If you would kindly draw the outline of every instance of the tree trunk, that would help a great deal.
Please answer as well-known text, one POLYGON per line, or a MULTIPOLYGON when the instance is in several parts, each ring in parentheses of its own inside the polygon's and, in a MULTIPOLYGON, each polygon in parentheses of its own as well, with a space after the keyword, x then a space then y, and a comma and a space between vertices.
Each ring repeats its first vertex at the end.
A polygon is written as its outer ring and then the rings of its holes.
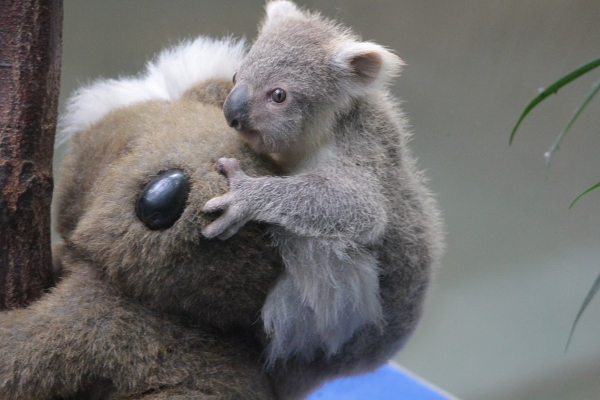
POLYGON ((57 116, 62 46, 62 0, 0 0, 0 309, 8 309, 25 305, 40 296, 43 290, 53 284, 50 238, 50 207, 53 183, 52 174, 52 159, 57 116))

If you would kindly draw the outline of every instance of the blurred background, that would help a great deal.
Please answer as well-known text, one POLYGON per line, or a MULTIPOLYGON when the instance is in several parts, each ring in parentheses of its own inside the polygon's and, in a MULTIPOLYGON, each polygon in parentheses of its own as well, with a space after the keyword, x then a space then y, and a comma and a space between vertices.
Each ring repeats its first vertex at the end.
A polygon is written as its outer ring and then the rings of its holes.
MULTIPOLYGON (((600 99, 596 99, 576 122, 548 170, 542 157, 600 76, 600 71, 590 73, 545 101, 524 121, 511 148, 508 144, 510 132, 526 104, 546 85, 600 55, 600 3, 596 0, 506 0, 500 1, 360 0, 297 1, 353 28, 364 38, 392 48, 408 64, 392 89, 401 98, 414 130, 413 148, 446 217, 447 247, 442 269, 437 272, 422 322, 404 350, 395 359, 405 367, 461 399, 505 399, 584 400, 600 398, 600 296, 594 299, 581 319, 567 352, 564 347, 579 307, 600 270, 600 189, 583 198, 571 211, 567 207, 578 194, 600 180, 600 99)), ((252 41, 263 12, 264 0, 176 0, 166 1, 134 0, 65 0, 61 111, 65 100, 76 87, 96 78, 136 74, 149 59, 164 47, 198 35, 246 37, 252 41)))

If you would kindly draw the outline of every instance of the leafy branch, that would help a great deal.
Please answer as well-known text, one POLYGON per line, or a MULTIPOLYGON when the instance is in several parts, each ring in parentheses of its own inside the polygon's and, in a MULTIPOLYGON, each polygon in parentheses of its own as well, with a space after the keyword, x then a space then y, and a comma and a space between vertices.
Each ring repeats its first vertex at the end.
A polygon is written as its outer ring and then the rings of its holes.
MULTIPOLYGON (((530 111, 551 95, 557 93, 559 89, 585 74, 599 67, 600 65, 600 58, 597 58, 562 77, 540 92, 525 108, 511 133, 509 141, 509 146, 513 142, 516 132, 524 118, 528 115, 530 111)), ((591 91, 584 101, 575 111, 573 115, 563 130, 557 137, 554 143, 551 147, 544 155, 547 165, 549 165, 554 154, 558 149, 566 134, 583 111, 600 90, 600 79, 592 87, 591 91)), ((570 342, 577 324, 581 316, 594 296, 600 289, 600 275, 599 275, 588 292, 577 314, 572 326, 566 346, 568 348, 570 342)), ((585 195, 594 190, 600 188, 600 181, 577 196, 568 208, 571 209, 577 201, 585 195)))
POLYGON ((592 70, 600 66, 600 58, 598 58, 582 66, 561 78, 546 88, 526 106, 518 121, 513 129, 510 137, 509 144, 512 144, 516 132, 521 123, 528 114, 534 108, 545 99, 551 95, 556 93, 559 89, 592 70))

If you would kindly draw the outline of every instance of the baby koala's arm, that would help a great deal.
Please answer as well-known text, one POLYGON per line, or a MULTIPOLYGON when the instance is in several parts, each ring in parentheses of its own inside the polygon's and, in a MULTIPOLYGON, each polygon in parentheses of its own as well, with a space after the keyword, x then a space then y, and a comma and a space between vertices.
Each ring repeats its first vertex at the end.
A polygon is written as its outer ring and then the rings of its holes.
POLYGON ((377 180, 366 172, 359 169, 343 168, 334 166, 318 167, 311 171, 289 176, 270 176, 253 178, 245 174, 240 167, 237 159, 222 158, 217 161, 217 170, 227 177, 231 190, 224 195, 212 199, 205 204, 203 211, 209 213, 223 210, 223 214, 201 232, 208 238, 218 238, 224 240, 232 236, 245 224, 252 219, 278 225, 298 235, 308 237, 328 237, 353 240, 365 244, 372 242, 382 234, 387 222, 385 199, 377 180))

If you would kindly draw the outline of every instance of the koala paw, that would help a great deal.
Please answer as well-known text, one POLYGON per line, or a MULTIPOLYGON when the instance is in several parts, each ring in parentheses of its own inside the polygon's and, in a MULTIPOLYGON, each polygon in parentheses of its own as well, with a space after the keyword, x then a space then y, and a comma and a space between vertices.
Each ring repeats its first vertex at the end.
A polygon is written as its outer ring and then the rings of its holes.
POLYGON ((242 170, 238 160, 234 158, 220 158, 217 162, 215 167, 217 171, 225 176, 228 180, 230 184, 235 183, 232 181, 238 181, 248 177, 242 170))
POLYGON ((208 213, 219 211, 224 211, 220 217, 202 230, 202 234, 209 239, 216 238, 225 240, 237 233, 239 229, 252 219, 250 205, 242 188, 242 183, 248 182, 252 179, 245 174, 241 168, 237 159, 231 158, 222 158, 217 161, 216 167, 217 171, 223 174, 228 180, 231 190, 222 196, 213 198, 206 203, 203 208, 203 212, 208 213))

